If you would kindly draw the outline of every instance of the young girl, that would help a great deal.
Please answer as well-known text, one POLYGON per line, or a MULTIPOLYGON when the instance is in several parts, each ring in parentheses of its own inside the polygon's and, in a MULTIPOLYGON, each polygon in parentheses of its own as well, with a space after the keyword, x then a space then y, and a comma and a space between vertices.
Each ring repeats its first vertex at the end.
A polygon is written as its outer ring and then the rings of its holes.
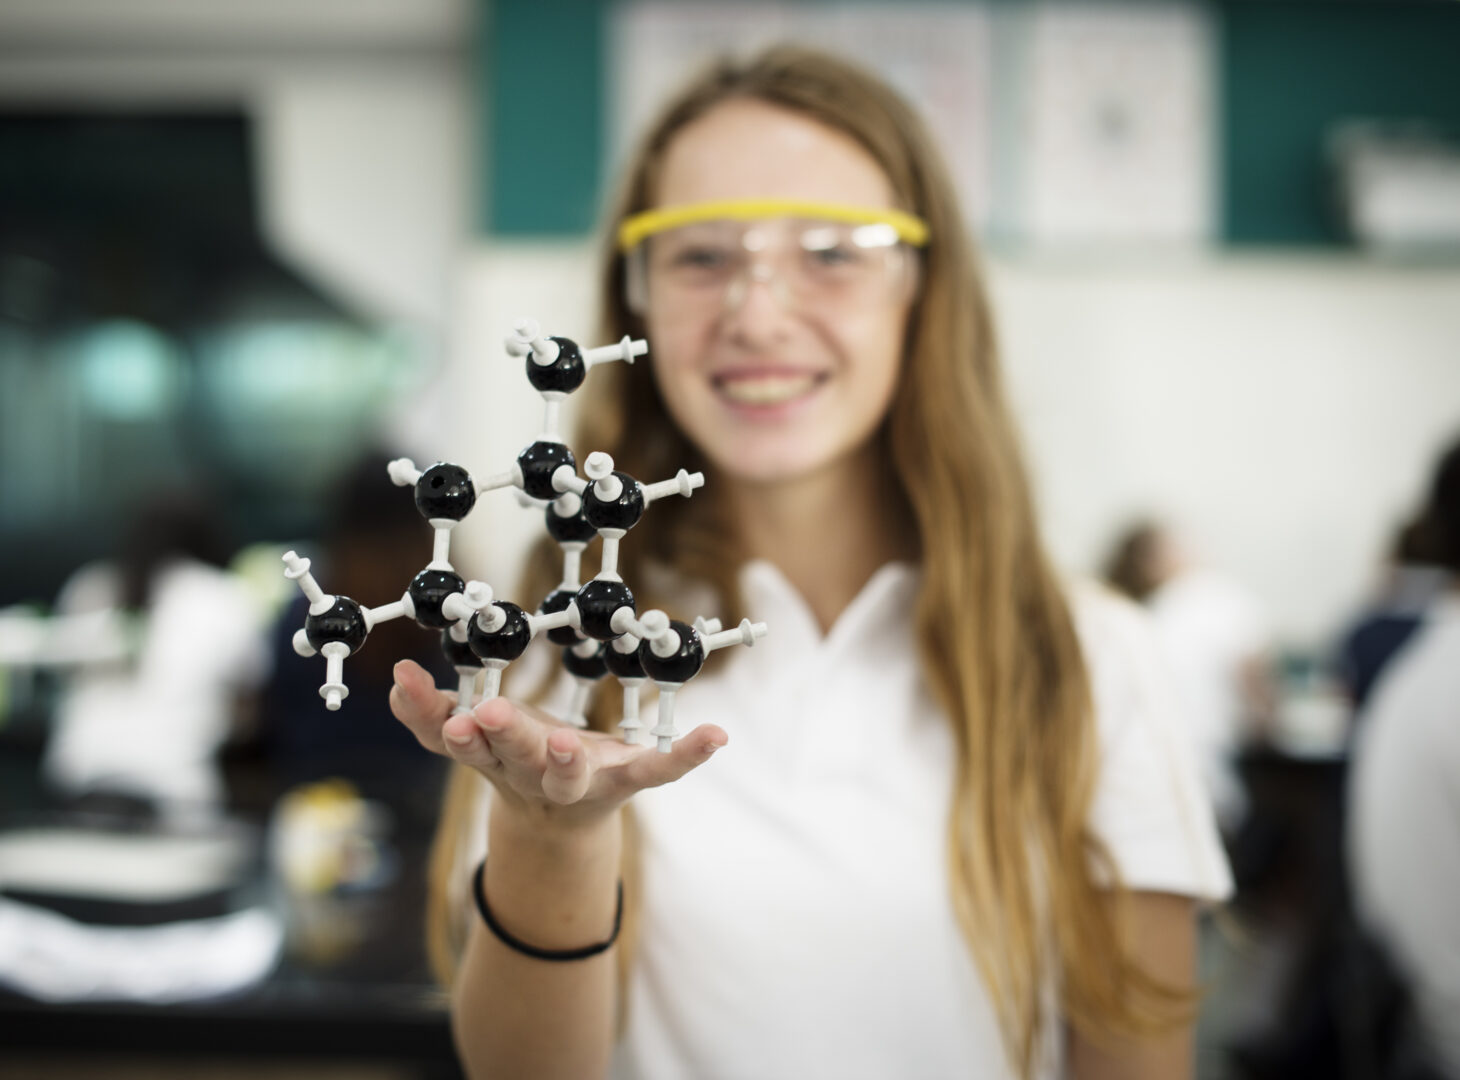
MULTIPOLYGON (((785 47, 705 75, 671 103, 633 160, 605 253, 603 339, 646 336, 651 363, 594 374, 577 448, 609 451, 619 468, 645 480, 701 468, 707 483, 693 498, 659 502, 625 543, 619 568, 645 608, 768 621, 772 634, 753 649, 726 649, 681 693, 679 716, 701 723, 665 754, 619 740, 608 707, 584 733, 533 707, 498 698, 462 715, 413 663, 398 664, 392 708, 425 745, 460 762, 439 836, 433 939, 453 973, 454 1029, 469 1074, 496 1077, 1038 1077, 1189 1076, 1194 900, 1225 896, 1228 873, 1138 614, 1094 587, 1062 585, 1045 556, 1000 374, 986 296, 948 177, 918 117, 880 80, 830 57, 785 47)), ((555 585, 561 560, 545 544, 520 599, 534 601, 555 585)))

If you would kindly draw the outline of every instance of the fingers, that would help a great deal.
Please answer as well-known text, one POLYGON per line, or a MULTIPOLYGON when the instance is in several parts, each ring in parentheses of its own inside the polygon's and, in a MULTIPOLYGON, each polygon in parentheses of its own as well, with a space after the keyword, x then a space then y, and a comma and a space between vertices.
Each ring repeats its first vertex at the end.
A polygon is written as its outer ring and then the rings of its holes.
POLYGON ((500 763, 472 713, 458 713, 449 717, 442 726, 441 731, 444 744, 444 752, 456 761, 484 772, 497 767, 500 763))
POLYGON ((447 752, 457 760, 483 771, 501 765, 511 765, 509 783, 527 792, 540 787, 542 797, 562 805, 580 800, 588 789, 590 770, 586 749, 576 734, 566 729, 546 735, 542 722, 507 700, 496 697, 478 706, 474 711, 451 716, 442 727, 447 752))
POLYGON ((437 689, 429 674, 414 661, 402 660, 395 665, 393 672, 395 681, 388 698, 392 712, 417 738, 426 748, 437 753, 446 753, 441 733, 442 725, 455 704, 455 696, 437 689))
POLYGON ((669 753, 647 752, 637 756, 624 767, 624 779, 635 789, 655 787, 680 779, 689 772, 708 761, 714 753, 728 742, 728 735, 718 725, 702 725, 674 743, 669 753))
POLYGON ((588 790, 590 773, 586 748, 577 734, 567 730, 557 730, 547 737, 547 764, 542 780, 543 793, 551 801, 562 804, 574 803, 580 800, 588 790))
POLYGON ((499 759, 527 766, 540 766, 544 756, 542 726, 506 698, 500 697, 481 702, 470 715, 479 729, 485 736, 499 759))

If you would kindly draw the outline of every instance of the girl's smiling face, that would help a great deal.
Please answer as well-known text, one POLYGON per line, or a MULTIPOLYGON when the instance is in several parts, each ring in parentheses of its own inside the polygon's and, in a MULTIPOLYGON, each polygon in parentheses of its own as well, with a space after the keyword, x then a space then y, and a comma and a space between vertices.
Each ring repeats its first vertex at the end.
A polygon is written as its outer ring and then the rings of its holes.
MULTIPOLYGON (((854 459, 882 424, 895 392, 912 292, 912 256, 901 250, 907 268, 901 274, 888 269, 886 287, 848 297, 788 289, 783 266, 767 255, 710 302, 680 303, 648 273, 646 322, 654 375, 668 410, 685 434, 725 476, 760 483, 795 479, 854 459)), ((775 198, 892 209, 892 185, 875 160, 853 139, 797 112, 746 98, 719 105, 680 132, 667 148, 658 179, 657 206, 676 206, 714 201, 775 198)), ((792 230, 777 221, 763 229, 772 242, 792 230)))

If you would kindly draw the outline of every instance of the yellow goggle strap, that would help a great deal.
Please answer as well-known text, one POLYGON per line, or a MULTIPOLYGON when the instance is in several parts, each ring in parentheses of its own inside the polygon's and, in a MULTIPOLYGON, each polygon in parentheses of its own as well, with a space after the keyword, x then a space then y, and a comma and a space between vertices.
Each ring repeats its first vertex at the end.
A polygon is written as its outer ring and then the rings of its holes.
POLYGON ((886 224, 892 226, 901 241, 913 246, 924 246, 928 241, 928 226, 919 218, 906 212, 889 208, 870 208, 841 204, 785 199, 741 199, 698 203, 645 211, 627 218, 618 229, 618 240, 621 251, 629 252, 649 236, 684 225, 711 220, 750 220, 774 217, 800 217, 860 224, 886 224))

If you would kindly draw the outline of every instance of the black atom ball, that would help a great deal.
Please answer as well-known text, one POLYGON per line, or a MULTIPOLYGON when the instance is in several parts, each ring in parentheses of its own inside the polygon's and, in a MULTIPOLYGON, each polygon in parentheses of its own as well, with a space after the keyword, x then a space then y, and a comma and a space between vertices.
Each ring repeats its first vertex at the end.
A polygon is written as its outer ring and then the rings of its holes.
POLYGON ((524 492, 534 498, 550 500, 558 498, 562 494, 552 486, 552 477, 558 468, 565 464, 576 468, 576 461, 570 449, 563 443, 540 440, 531 444, 518 455, 517 463, 522 473, 524 492))
POLYGON ((474 506, 476 495, 475 487, 467 471, 458 465, 443 462, 432 465, 424 471, 415 484, 415 500, 419 513, 428 520, 441 519, 457 521, 464 519, 474 506))
POLYGON ((442 630, 441 641, 442 653, 449 665, 455 668, 481 668, 481 661, 471 649, 467 641, 457 642, 449 630, 442 630))
POLYGON ((611 640, 621 635, 610 626, 613 613, 625 606, 636 611, 633 595, 627 585, 620 581, 594 579, 584 585, 577 593, 575 598, 579 613, 582 632, 588 636, 603 641, 611 640))
POLYGON ((674 620, 669 626, 679 634, 680 648, 670 657, 661 657, 655 654, 649 641, 642 642, 638 655, 646 674, 657 682, 678 684, 686 682, 698 673, 704 661, 705 652, 699 635, 692 626, 674 620))
POLYGON ((598 679, 604 676, 607 670, 604 654, 606 648, 601 645, 587 657, 580 656, 572 649, 564 649, 563 654, 563 663, 566 670, 574 677, 588 679, 598 679))
POLYGON ((588 523, 596 529, 631 529, 642 517, 645 507, 643 493, 638 483, 626 473, 614 471, 612 475, 618 478, 623 486, 617 499, 605 501, 596 495, 596 485, 592 484, 585 490, 583 497, 583 514, 588 523))
MULTIPOLYGON (((538 609, 538 614, 552 614, 565 610, 576 594, 573 590, 557 589, 548 595, 542 602, 538 609)), ((571 626, 555 627, 547 632, 548 641, 561 646, 571 646, 580 640, 577 632, 571 626)))
POLYGON ((414 606, 414 618, 419 625, 428 629, 443 629, 451 622, 442 611, 442 605, 447 597, 453 593, 462 592, 465 586, 462 578, 450 571, 428 568, 417 574, 409 584, 407 591, 414 606))
POLYGON ((368 632, 362 609, 358 603, 346 597, 336 596, 332 607, 319 615, 310 614, 306 617, 305 626, 306 637, 312 647, 319 652, 327 642, 344 642, 352 654, 364 643, 368 632))
POLYGON ((565 516, 558 513, 554 505, 550 504, 545 511, 545 518, 547 530, 552 539, 560 544, 575 543, 589 543, 597 534, 596 529, 587 522, 583 514, 581 504, 577 513, 565 516))
POLYGON ((625 653, 610 645, 604 648, 604 658, 609 671, 618 678, 622 679, 645 678, 645 673, 636 648, 625 653))
POLYGON ((470 619, 468 640, 471 650, 483 660, 514 661, 523 654, 531 640, 530 630, 524 611, 516 605, 506 601, 497 603, 505 612, 506 618, 502 627, 492 633, 481 629, 477 618, 470 619))
POLYGON ((579 346, 571 340, 560 337, 551 337, 559 345, 559 357, 550 365, 539 365, 529 353, 526 359, 527 376, 534 389, 540 392, 552 392, 571 393, 581 385, 586 375, 586 368, 579 346))

